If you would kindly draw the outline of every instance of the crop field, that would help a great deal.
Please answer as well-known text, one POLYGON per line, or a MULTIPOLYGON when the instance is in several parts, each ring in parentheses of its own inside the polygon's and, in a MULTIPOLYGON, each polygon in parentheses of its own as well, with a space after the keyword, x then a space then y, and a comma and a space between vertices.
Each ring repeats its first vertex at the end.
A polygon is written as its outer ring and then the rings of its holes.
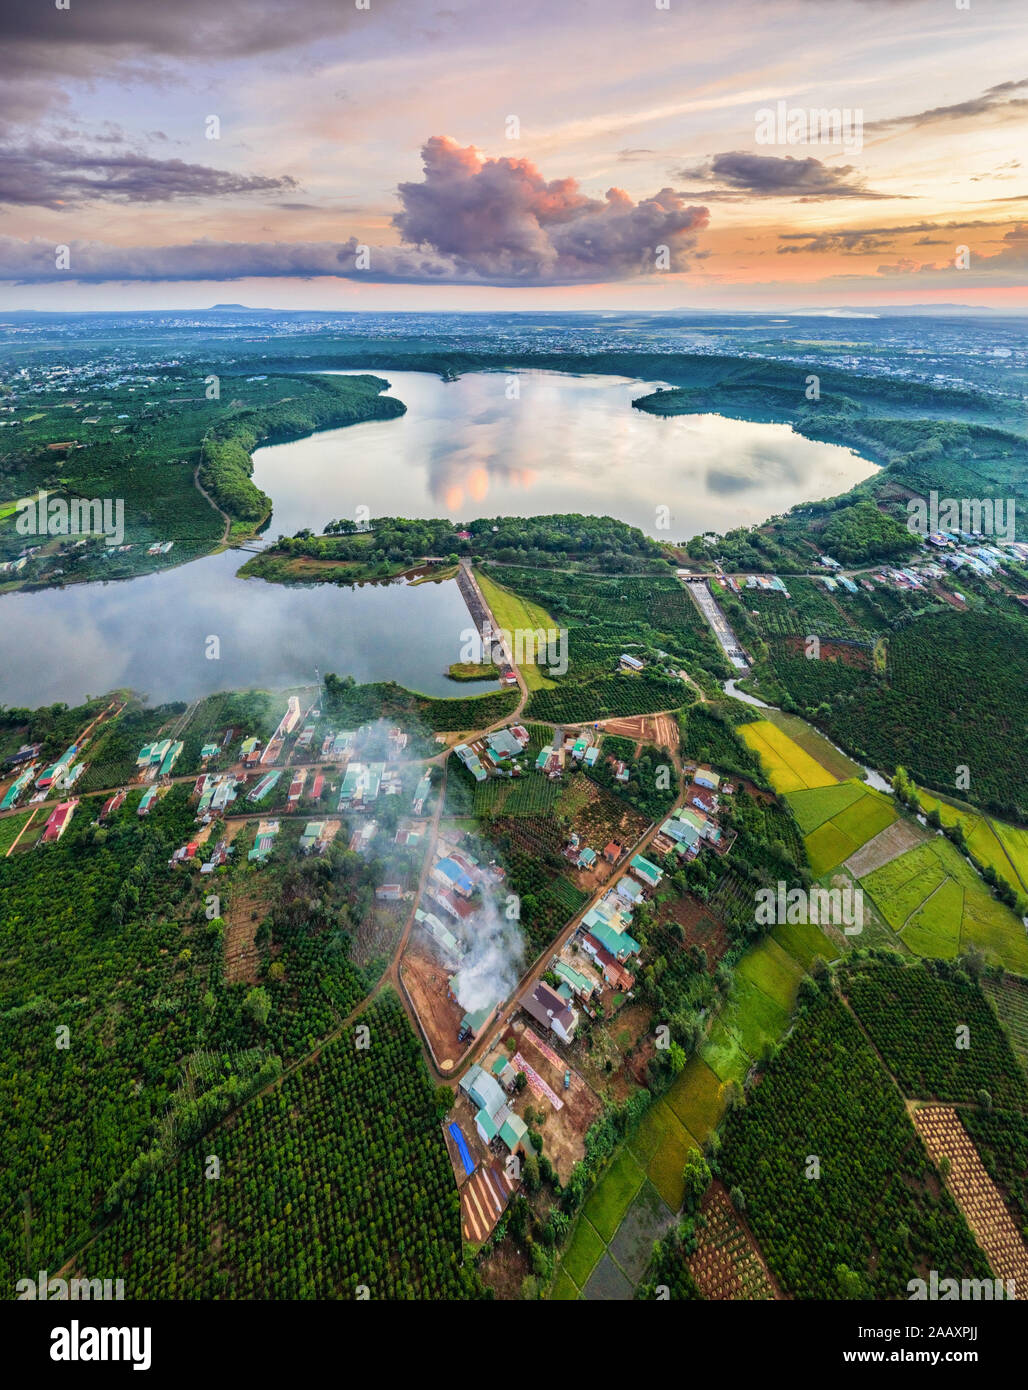
POLYGON ((704 1144, 720 1119, 723 1109, 722 1083, 701 1058, 695 1055, 687 1063, 666 1094, 665 1101, 681 1122, 684 1128, 704 1144))
MULTIPOLYGON (((498 625, 506 632, 512 635, 518 631, 551 633, 559 626, 542 607, 502 586, 479 570, 476 575, 479 585, 498 625)), ((538 662, 526 660, 518 664, 530 692, 553 687, 554 682, 543 674, 543 670, 538 662)))
POLYGON ((1028 1285, 1028 1249, 1000 1194, 982 1162, 972 1141, 952 1106, 936 1105, 916 1109, 913 1115, 914 1124, 932 1159, 938 1165, 944 1157, 950 1162, 946 1182, 978 1243, 987 1256, 993 1273, 997 1278, 1014 1281, 1015 1287, 1023 1291, 1028 1285))
POLYGON ((818 788, 832 785, 838 780, 796 742, 767 720, 761 720, 739 726, 739 735, 758 756, 766 774, 777 792, 785 793, 807 788, 818 788))
POLYGON ((859 764, 835 747, 835 745, 804 719, 777 708, 771 708, 763 712, 763 717, 788 736, 836 778, 843 780, 861 777, 864 773, 859 764))
POLYGON ((974 1103, 980 1090, 987 1091, 997 1106, 1028 1110, 1028 1082, 1017 1063, 991 1006, 978 984, 962 976, 947 978, 942 965, 933 969, 921 962, 906 965, 878 962, 869 967, 853 959, 843 967, 841 983, 849 1003, 884 1062, 908 1098, 974 1103), (966 1046, 959 1046, 963 1027, 969 1030, 966 1046))
POLYGON ((687 1260, 688 1269, 704 1298, 712 1300, 774 1300, 780 1296, 755 1243, 743 1227, 722 1185, 714 1182, 704 1197, 700 1209, 706 1224, 697 1229, 698 1249, 687 1260))
POLYGON ((791 808, 804 835, 808 835, 861 798, 865 790, 865 786, 854 778, 833 785, 796 791, 787 794, 785 798, 791 808))
MULTIPOLYGON (((858 785, 859 796, 845 804, 804 838, 806 850, 814 877, 819 877, 839 866, 871 839, 894 822, 898 814, 890 798, 876 790, 858 785)), ((796 795, 823 795, 827 792, 834 793, 854 784, 844 782, 836 787, 796 795)), ((808 814, 814 814, 814 807, 804 807, 808 814)))
POLYGON ((917 799, 925 812, 936 811, 943 826, 960 825, 969 851, 981 865, 992 868, 998 876, 1006 880, 1016 892, 1023 893, 1028 887, 1028 830, 988 817, 969 808, 959 806, 916 787, 917 799))
POLYGON ((588 1221, 602 1239, 607 1243, 611 1240, 630 1204, 643 1183, 645 1175, 639 1164, 627 1148, 623 1148, 607 1170, 583 1207, 583 1218, 588 1221))
MULTIPOLYGON (((715 1022, 708 1039, 699 1054, 721 1082, 731 1080, 742 1081, 767 1044, 776 1041, 784 1031, 794 1002, 803 968, 773 939, 767 937, 742 958, 728 1002, 715 1022)), ((836 955, 826 944, 825 950, 817 954, 836 955)))
POLYGON ((950 958, 969 945, 977 946, 990 959, 1020 973, 1028 972, 1028 937, 1019 918, 1002 903, 993 898, 980 878, 947 840, 938 835, 865 876, 860 882, 888 923, 910 949, 920 955, 950 958))
POLYGON ((17 815, 3 817, 0 821, 0 857, 5 856, 18 837, 32 814, 31 810, 17 815))
POLYGON ((836 996, 821 991, 804 1005, 795 1025, 744 1106, 731 1110, 725 1122, 717 1165, 723 1183, 742 1189, 747 1219, 771 1272, 787 1295, 805 1299, 847 1296, 840 1286, 839 1266, 851 1272, 866 1297, 905 1298, 907 1282, 922 1268, 944 1269, 953 1277, 988 1277, 988 1266, 948 1192, 939 1190, 939 1178, 917 1141, 903 1101, 851 1014, 836 996), (821 1177, 809 1181, 803 1156, 818 1155, 821 1177))
POLYGON ((982 981, 983 989, 992 1002, 1002 1026, 1014 1051, 1024 1068, 1028 1069, 1028 979, 1005 974, 1000 978, 985 976, 982 981))
POLYGON ((988 1110, 965 1106, 960 1113, 962 1123, 967 1130, 988 1173, 1004 1195, 1008 1208, 1014 1215, 1023 1235, 1028 1234, 1028 1117, 1017 1111, 988 1110))

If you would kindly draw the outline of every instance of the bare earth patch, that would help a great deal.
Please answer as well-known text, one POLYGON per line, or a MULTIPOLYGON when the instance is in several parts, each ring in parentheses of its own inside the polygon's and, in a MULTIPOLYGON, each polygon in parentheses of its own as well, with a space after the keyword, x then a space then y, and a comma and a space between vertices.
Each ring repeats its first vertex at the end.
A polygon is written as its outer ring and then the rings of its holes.
POLYGON ((923 842, 925 834, 908 820, 900 819, 878 833, 845 861, 845 867, 857 880, 881 867, 913 847, 923 842))

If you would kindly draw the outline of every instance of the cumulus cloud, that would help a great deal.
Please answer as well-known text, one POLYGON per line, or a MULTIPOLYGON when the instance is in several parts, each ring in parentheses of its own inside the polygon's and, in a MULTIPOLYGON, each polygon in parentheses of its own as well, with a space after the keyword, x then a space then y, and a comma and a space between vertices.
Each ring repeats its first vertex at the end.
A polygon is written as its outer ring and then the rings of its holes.
POLYGON ((484 158, 472 147, 461 147, 446 137, 432 137, 423 148, 424 179, 399 185, 402 208, 392 219, 405 243, 429 248, 452 261, 460 279, 470 276, 494 284, 555 284, 597 280, 618 280, 654 271, 658 246, 667 246, 670 270, 685 270, 687 253, 695 244, 695 233, 708 224, 707 209, 690 205, 669 187, 637 203, 618 187, 608 189, 603 200, 586 197, 573 177, 548 181, 528 159, 484 158))
MULTIPOLYGON (((18 147, 10 145, 0 147, 0 204, 59 208, 101 200, 123 202, 152 202, 186 198, 284 192, 297 188, 294 178, 238 174, 176 159, 159 159, 139 152, 115 150, 94 151, 75 145, 33 143, 18 147)), ((99 137, 110 146, 119 146, 123 139, 116 131, 99 137)))
POLYGON ((547 181, 527 159, 484 159, 472 148, 462 148, 446 138, 432 138, 424 147, 425 178, 399 186, 400 209, 392 219, 402 245, 362 247, 353 236, 343 242, 237 243, 200 240, 183 245, 126 248, 88 242, 72 243, 69 269, 56 272, 52 243, 0 238, 0 276, 25 283, 64 278, 87 281, 170 280, 228 280, 254 277, 335 276, 379 282, 530 286, 618 281, 655 272, 659 248, 665 247, 668 270, 684 271, 698 231, 708 224, 707 208, 690 206, 668 187, 636 203, 620 189, 610 188, 602 200, 586 196, 573 178, 547 181))
POLYGON ((704 196, 710 199, 740 200, 754 198, 790 198, 805 202, 848 198, 877 199, 895 196, 868 189, 852 165, 830 166, 813 157, 759 155, 743 151, 729 151, 717 154, 698 166, 681 170, 676 177, 688 180, 704 180, 711 184, 711 190, 704 194, 682 196, 704 196))

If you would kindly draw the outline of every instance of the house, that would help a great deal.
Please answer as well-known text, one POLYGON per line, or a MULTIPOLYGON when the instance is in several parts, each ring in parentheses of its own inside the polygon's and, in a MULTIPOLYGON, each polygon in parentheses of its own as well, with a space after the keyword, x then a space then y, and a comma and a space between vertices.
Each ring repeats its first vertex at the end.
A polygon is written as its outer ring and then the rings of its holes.
POLYGON ((248 795, 248 801, 256 802, 262 799, 274 789, 283 774, 279 770, 263 775, 248 795))
POLYGON ((423 810, 425 802, 430 794, 431 786, 431 780, 430 775, 427 771, 419 782, 415 791, 412 803, 412 810, 415 815, 420 815, 423 810))
POLYGON ((42 843, 54 843, 60 840, 69 825, 78 802, 74 799, 62 803, 52 812, 46 824, 42 837, 42 843))
POLYGON ((206 744, 201 748, 200 757, 202 762, 206 762, 210 759, 219 755, 221 750, 218 744, 206 744))
POLYGON ((694 771, 693 781, 699 786, 715 792, 719 789, 721 779, 717 774, 707 767, 699 767, 694 771))
POLYGON ((35 771, 35 764, 32 764, 10 785, 3 799, 0 803, 0 810, 5 811, 12 808, 24 789, 31 784, 35 771))
POLYGON ((637 854, 630 862, 630 870, 642 883, 651 888, 656 888, 663 877, 663 870, 642 856, 637 854))
POLYGON ((596 991, 596 985, 594 981, 564 960, 558 959, 555 963, 553 968, 556 975, 570 987, 573 993, 583 1000, 589 1000, 596 991))
POLYGON ((644 668, 644 662, 629 654, 622 653, 619 658, 619 665, 622 670, 633 672, 641 672, 644 668))
POLYGON ((631 877, 624 875, 615 886, 615 894, 633 905, 643 898, 643 890, 641 884, 631 877))
POLYGON ((621 856, 623 852, 621 845, 612 841, 604 848, 603 853, 604 860, 610 864, 615 864, 621 856))
POLYGON ((578 1019, 577 1013, 561 998, 559 994, 541 981, 534 988, 519 999, 520 1006, 536 1021, 542 1025, 549 1028, 562 1040, 569 1043, 573 1040, 578 1019))
POLYGON ((169 867, 173 867, 179 863, 191 861, 195 856, 199 846, 197 841, 190 842, 176 850, 169 861, 169 867))
POLYGON ((324 786, 324 775, 319 772, 315 776, 309 798, 313 801, 318 801, 322 794, 324 786))
POLYGON ((108 819, 118 811, 126 798, 126 792, 122 790, 109 798, 104 804, 100 812, 98 819, 101 823, 108 819))
POLYGON ((302 794, 307 778, 307 768, 300 768, 295 773, 292 779, 288 793, 287 799, 290 804, 298 802, 302 794))
POLYGON ((517 757, 523 750, 523 745, 512 729, 502 729, 486 736, 486 741, 491 753, 499 759, 517 757))
POLYGON ((585 847, 579 852, 578 859, 579 868, 590 869, 595 865, 597 858, 597 854, 595 850, 590 847, 585 847))
POLYGON ((635 978, 616 957, 601 944, 598 939, 591 934, 587 934, 582 937, 582 948, 587 952, 601 971, 605 981, 613 987, 622 991, 628 991, 634 986, 635 978))
POLYGON ((244 740, 241 746, 241 753, 245 767, 252 767, 257 765, 260 760, 260 742, 258 738, 252 736, 244 740))
POLYGON ((415 919, 444 951, 454 965, 458 963, 462 953, 462 948, 456 937, 435 914, 425 912, 419 907, 415 912, 415 919))
POLYGON ((158 788, 155 786, 150 786, 143 794, 137 809, 137 814, 142 817, 147 815, 158 796, 158 788))
POLYGON ((487 779, 487 773, 476 753, 465 744, 454 746, 454 752, 478 783, 487 779))
POLYGON ((691 805, 709 815, 716 815, 719 805, 718 797, 712 792, 694 783, 688 790, 688 799, 691 805))
POLYGON ((531 1145, 528 1135, 527 1126, 524 1120, 514 1112, 508 1109, 507 1116, 499 1131, 499 1137, 512 1154, 520 1149, 531 1150, 531 1145))
POLYGON ((314 849, 318 847, 323 838, 325 827, 325 821, 307 822, 299 843, 299 847, 302 853, 309 853, 314 849))
POLYGON ((600 755, 600 750, 597 744, 586 749, 584 755, 583 759, 585 766, 590 768, 595 767, 600 755))
POLYGON ((248 852, 248 860, 253 862, 262 863, 269 857, 276 837, 279 832, 280 824, 278 820, 259 821, 254 847, 248 852))
POLYGON ((172 743, 161 762, 158 775, 163 777, 170 775, 174 765, 184 748, 184 743, 180 741, 172 743))
POLYGON ((396 883, 382 885, 376 889, 376 899, 380 901, 401 901, 403 893, 402 886, 396 883))
POLYGON ((478 1064, 474 1064, 459 1082, 459 1088, 478 1109, 487 1111, 491 1115, 506 1105, 506 1097, 498 1081, 478 1064))
MULTIPOLYGON (((602 920, 590 922, 587 918, 583 923, 593 941, 606 950, 616 962, 623 962, 630 956, 639 954, 641 950, 640 944, 626 932, 619 932, 602 920)), ((588 950, 588 939, 585 943, 588 950)))
POLYGON ((450 857, 446 857, 437 861, 431 871, 431 877, 435 879, 445 887, 451 889, 466 898, 470 897, 474 890, 474 884, 463 868, 450 857))

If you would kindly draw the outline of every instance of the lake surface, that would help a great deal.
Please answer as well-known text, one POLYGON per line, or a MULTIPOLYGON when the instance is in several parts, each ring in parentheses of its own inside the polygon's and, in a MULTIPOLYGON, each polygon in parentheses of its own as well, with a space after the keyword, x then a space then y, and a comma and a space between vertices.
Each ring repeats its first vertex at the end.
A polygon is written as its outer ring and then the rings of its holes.
POLYGON ((360 424, 256 451, 254 481, 275 501, 267 536, 290 535, 307 526, 319 532, 330 519, 358 519, 358 508, 366 507, 370 516, 446 517, 459 522, 483 516, 576 512, 615 516, 662 540, 685 540, 696 534, 761 522, 797 503, 837 495, 878 470, 848 448, 806 439, 786 425, 747 422, 714 415, 660 417, 632 409, 631 403, 660 384, 607 376, 579 377, 550 372, 474 373, 448 383, 426 373, 378 371, 408 410, 401 418, 360 424))
POLYGON ((455 582, 374 584, 342 589, 334 585, 293 587, 234 577, 246 555, 228 552, 134 580, 10 594, 0 597, 0 704, 32 707, 60 700, 70 703, 125 685, 149 696, 152 703, 191 698, 222 689, 277 688, 313 680, 315 670, 353 676, 358 682, 391 679, 430 695, 466 695, 498 688, 494 683, 459 684, 444 677, 448 665, 460 657, 461 632, 474 627, 455 582), (208 636, 219 638, 220 658, 206 659, 208 636))
MULTIPOLYGON (((270 538, 344 517, 387 515, 472 517, 572 511, 616 516, 660 538, 678 540, 708 529, 722 531, 784 511, 794 503, 838 493, 875 470, 847 448, 808 441, 785 426, 741 422, 710 415, 664 419, 631 410, 631 401, 652 388, 646 383, 611 377, 575 377, 552 373, 474 374, 449 384, 424 373, 390 372, 391 391, 409 407, 402 418, 364 424, 257 451, 254 481, 274 498, 270 538), (657 507, 668 508, 669 526, 658 526, 657 507)), ((459 696, 497 688, 490 683, 458 684, 444 677, 472 623, 455 583, 288 587, 235 577, 247 555, 230 551, 143 578, 0 596, 0 704, 32 707, 60 700, 70 703, 126 685, 155 701, 191 698, 217 690, 284 686, 313 681, 315 668, 366 681, 391 679, 427 694, 459 696), (220 639, 220 659, 204 656, 210 635, 220 639)))

